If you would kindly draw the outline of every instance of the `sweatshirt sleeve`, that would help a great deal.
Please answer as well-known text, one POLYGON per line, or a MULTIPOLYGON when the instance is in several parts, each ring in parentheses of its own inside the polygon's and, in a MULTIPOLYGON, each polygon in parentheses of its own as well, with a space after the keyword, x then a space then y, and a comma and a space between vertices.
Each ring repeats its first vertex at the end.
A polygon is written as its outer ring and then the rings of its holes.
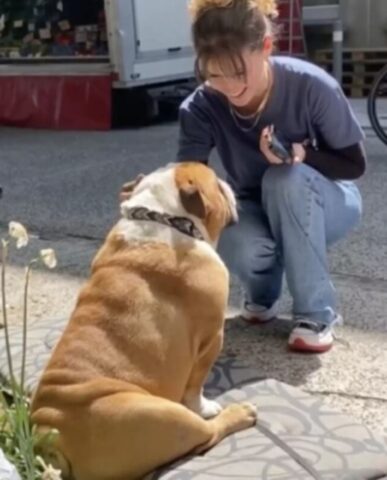
POLYGON ((314 129, 318 136, 328 148, 334 150, 341 149, 358 144, 364 140, 364 134, 352 109, 340 86, 335 79, 326 74, 319 77, 315 77, 309 89, 309 106, 311 114, 311 121, 314 129))
POLYGON ((214 146, 211 122, 205 107, 205 99, 202 98, 200 91, 196 91, 182 103, 179 112, 179 135, 177 161, 199 161, 207 163, 210 153, 214 146))

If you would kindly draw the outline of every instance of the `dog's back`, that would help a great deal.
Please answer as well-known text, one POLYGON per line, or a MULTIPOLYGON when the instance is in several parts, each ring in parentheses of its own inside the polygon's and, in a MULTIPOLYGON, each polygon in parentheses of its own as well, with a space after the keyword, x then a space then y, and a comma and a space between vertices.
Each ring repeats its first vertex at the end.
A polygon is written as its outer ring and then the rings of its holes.
POLYGON ((93 262, 91 277, 82 290, 72 317, 42 377, 32 404, 32 421, 41 428, 58 431, 45 453, 53 453, 66 477, 78 480, 126 480, 138 478, 157 467, 192 451, 209 448, 229 433, 253 425, 256 412, 248 405, 236 405, 226 408, 214 420, 206 421, 182 404, 196 408, 204 381, 222 346, 224 316, 228 294, 228 273, 218 256, 207 242, 195 240, 179 233, 173 233, 170 242, 136 238, 131 241, 125 231, 132 221, 123 219, 113 230, 93 262))
POLYGON ((65 331, 54 352, 42 378, 34 400, 34 410, 40 404, 39 399, 47 378, 52 387, 52 372, 56 372, 56 378, 66 378, 66 384, 83 382, 95 378, 109 378, 134 384, 154 395, 159 395, 174 401, 181 402, 194 359, 203 342, 223 326, 223 315, 226 306, 228 287, 228 275, 223 265, 193 246, 173 249, 169 245, 154 243, 129 245, 121 242, 114 231, 98 255, 93 265, 91 277, 80 293, 76 308, 65 331))

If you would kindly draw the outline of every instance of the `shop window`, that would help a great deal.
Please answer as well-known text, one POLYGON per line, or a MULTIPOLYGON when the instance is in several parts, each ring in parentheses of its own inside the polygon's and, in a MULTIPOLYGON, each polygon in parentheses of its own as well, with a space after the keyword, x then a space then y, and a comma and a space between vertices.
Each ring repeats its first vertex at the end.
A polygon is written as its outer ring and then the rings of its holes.
POLYGON ((65 57, 77 58, 107 56, 108 52, 104 0, 0 0, 0 59, 31 59, 65 57))

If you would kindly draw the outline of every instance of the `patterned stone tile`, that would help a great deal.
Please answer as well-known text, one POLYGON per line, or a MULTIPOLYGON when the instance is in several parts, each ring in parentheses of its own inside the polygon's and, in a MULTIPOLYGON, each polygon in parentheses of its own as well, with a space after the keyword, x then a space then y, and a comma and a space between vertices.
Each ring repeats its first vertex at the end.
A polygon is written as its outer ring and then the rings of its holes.
MULTIPOLYGON (((44 322, 30 326, 28 332, 26 363, 26 387, 30 390, 36 387, 40 375, 49 358, 50 352, 55 345, 64 329, 68 319, 51 319, 44 322)), ((20 373, 22 354, 22 330, 20 326, 10 327, 11 349, 14 369, 16 378, 20 379, 20 373)), ((0 333, 0 373, 4 376, 8 378, 9 374, 5 344, 5 338, 4 329, 0 333)))

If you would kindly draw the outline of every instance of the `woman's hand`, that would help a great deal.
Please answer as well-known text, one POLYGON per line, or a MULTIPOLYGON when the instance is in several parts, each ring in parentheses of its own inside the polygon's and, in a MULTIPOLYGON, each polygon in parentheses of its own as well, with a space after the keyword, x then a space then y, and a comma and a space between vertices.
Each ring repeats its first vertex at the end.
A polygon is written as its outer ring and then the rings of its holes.
POLYGON ((296 164, 302 163, 305 161, 306 155, 306 151, 304 145, 304 144, 297 143, 293 143, 292 145, 293 163, 296 164))
POLYGON ((259 143, 261 153, 264 155, 270 164, 276 164, 280 165, 284 163, 283 160, 282 160, 272 153, 269 146, 271 141, 271 135, 273 131, 273 127, 269 127, 265 127, 262 131, 260 141, 260 145, 259 143))
MULTIPOLYGON (((270 164, 274 164, 280 165, 284 163, 283 160, 274 155, 269 146, 271 141, 271 135, 273 131, 273 126, 264 128, 261 134, 260 143, 260 150, 266 158, 270 164)), ((294 143, 292 146, 292 158, 290 163, 294 164, 298 164, 304 162, 306 156, 306 152, 303 144, 298 143, 294 143)))

